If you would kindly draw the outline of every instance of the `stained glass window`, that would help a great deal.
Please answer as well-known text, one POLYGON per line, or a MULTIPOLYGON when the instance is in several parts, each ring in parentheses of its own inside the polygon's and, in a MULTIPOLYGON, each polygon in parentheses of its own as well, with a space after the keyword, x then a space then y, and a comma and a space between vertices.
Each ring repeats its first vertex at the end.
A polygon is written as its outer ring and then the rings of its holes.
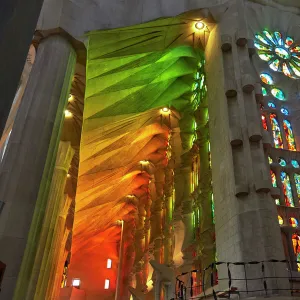
POLYGON ((298 199, 300 200, 300 175, 298 174, 294 174, 294 178, 297 192, 298 199))
POLYGON ((283 113, 285 115, 289 115, 289 111, 285 108, 283 108, 285 107, 281 108, 281 113, 283 113))
POLYGON ((297 263, 298 267, 298 271, 300 271, 300 237, 296 234, 293 234, 292 237, 292 241, 294 253, 295 253, 296 257, 298 263, 297 263))
POLYGON ((278 215, 278 219, 279 225, 283 225, 284 222, 282 217, 278 215))
POLYGON ((289 217, 289 222, 291 226, 295 228, 296 227, 298 227, 298 222, 296 218, 291 217, 290 219, 289 217))
POLYGON ((292 151, 296 151, 296 148, 295 141, 292 129, 291 124, 288 120, 284 120, 283 122, 283 126, 288 146, 288 149, 292 151))
POLYGON ((274 82, 272 76, 267 73, 262 73, 261 72, 260 77, 263 83, 270 85, 274 84, 274 82))
POLYGON ((280 205, 280 200, 279 199, 275 199, 275 203, 276 205, 280 205))
POLYGON ((267 125, 266 117, 263 115, 260 117, 262 118, 262 122, 263 128, 264 130, 268 130, 267 125))
POLYGON ((291 185, 289 177, 286 172, 281 172, 281 178, 283 189, 284 198, 286 206, 290 207, 294 207, 294 202, 293 198, 291 185))
POLYGON ((283 91, 278 88, 273 88, 271 91, 272 95, 279 100, 283 101, 284 99, 285 101, 285 96, 283 92, 283 91))
POLYGON ((268 102, 268 107, 272 108, 276 108, 276 105, 272 102, 268 102))
POLYGON ((291 78, 300 78, 300 67, 298 63, 298 59, 300 56, 300 46, 294 43, 294 39, 292 37, 288 36, 284 39, 282 34, 278 31, 272 32, 265 30, 264 31, 255 35, 255 40, 254 45, 257 49, 258 54, 260 58, 264 61, 268 62, 269 67, 274 71, 279 72, 283 72, 287 76, 291 78))
POLYGON ((267 94, 267 91, 265 87, 262 87, 262 94, 263 96, 267 96, 268 92, 267 94))
POLYGON ((269 164, 272 164, 273 162, 272 158, 269 156, 268 157, 269 164))
POLYGON ((286 166, 286 162, 283 158, 279 158, 278 161, 279 164, 284 167, 286 166))
POLYGON ((291 160, 291 163, 294 168, 299 168, 300 167, 298 161, 296 160, 291 160))
POLYGON ((279 148, 283 149, 283 144, 282 140, 281 133, 278 120, 276 114, 272 113, 271 115, 270 113, 270 119, 272 128, 273 136, 275 147, 275 148, 279 148))
POLYGON ((272 170, 270 170, 272 185, 273 187, 277 187, 276 175, 275 174, 272 170))

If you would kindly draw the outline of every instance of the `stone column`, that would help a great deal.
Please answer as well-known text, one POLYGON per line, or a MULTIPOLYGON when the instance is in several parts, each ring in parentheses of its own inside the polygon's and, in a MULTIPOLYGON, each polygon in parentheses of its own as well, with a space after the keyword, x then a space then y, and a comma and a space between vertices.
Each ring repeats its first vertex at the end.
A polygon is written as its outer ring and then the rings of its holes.
POLYGON ((55 168, 52 180, 46 212, 42 227, 40 239, 28 290, 27 299, 46 299, 46 293, 48 285, 53 286, 54 282, 50 281, 51 268, 54 266, 59 256, 62 240, 61 230, 59 230, 59 217, 63 210, 64 206, 64 202, 68 202, 68 207, 70 204, 70 198, 65 197, 64 192, 67 176, 67 175, 74 152, 69 142, 60 142, 55 168))
POLYGON ((33 35, 35 30, 42 5, 44 1, 42 0, 27 1, 9 0, 5 0, 0 2, 0 34, 1 38, 0 43, 0 57, 2 58, 0 64, 1 75, 0 88, 1 92, 0 105, 0 136, 1 136, 16 92, 22 71, 33 35))
POLYGON ((75 52, 69 43, 60 36, 52 36, 41 42, 36 58, 15 122, 8 146, 6 156, 0 171, 0 198, 5 200, 5 205, 0 217, 0 258, 7 266, 2 285, 1 299, 13 299, 14 291, 18 277, 18 283, 14 299, 24 299, 27 290, 36 252, 46 208, 50 185, 55 163, 64 116, 64 111, 66 104, 76 60, 75 52), (20 273, 21 263, 23 268, 20 273))

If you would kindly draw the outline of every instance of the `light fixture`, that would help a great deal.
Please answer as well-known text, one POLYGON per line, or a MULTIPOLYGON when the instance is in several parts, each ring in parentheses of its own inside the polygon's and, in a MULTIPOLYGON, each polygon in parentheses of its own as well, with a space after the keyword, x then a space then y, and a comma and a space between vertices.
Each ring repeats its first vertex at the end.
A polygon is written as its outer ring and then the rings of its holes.
POLYGON ((72 177, 71 176, 68 172, 67 177, 68 178, 72 177))
POLYGON ((149 163, 149 161, 145 160, 140 161, 140 164, 143 165, 148 165, 149 163))
POLYGON ((164 107, 161 109, 161 113, 166 114, 170 112, 170 109, 168 107, 164 107))
POLYGON ((78 278, 74 278, 72 281, 72 286, 76 287, 80 287, 81 280, 78 278))
POLYGON ((105 282, 104 289, 109 289, 110 282, 109 279, 105 279, 105 282))
POLYGON ((112 260, 111 259, 107 259, 107 269, 111 269, 112 267, 112 260))
POLYGON ((195 23, 195 28, 199 30, 203 30, 205 28, 205 24, 201 21, 199 21, 195 23))
POLYGON ((69 94, 68 101, 70 102, 74 100, 74 96, 71 94, 69 94))
POLYGON ((67 118, 71 118, 73 115, 69 110, 65 110, 64 114, 65 112, 65 117, 67 118))

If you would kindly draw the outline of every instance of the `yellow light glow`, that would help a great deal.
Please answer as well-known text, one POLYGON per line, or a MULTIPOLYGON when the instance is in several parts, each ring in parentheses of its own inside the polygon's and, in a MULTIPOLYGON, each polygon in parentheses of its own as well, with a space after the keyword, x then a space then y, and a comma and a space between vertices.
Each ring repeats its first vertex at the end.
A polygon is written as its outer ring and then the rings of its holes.
POLYGON ((70 118, 74 115, 68 110, 65 110, 65 116, 66 118, 70 118))
POLYGON ((149 163, 149 161, 145 160, 143 160, 139 162, 143 165, 148 165, 149 163))
POLYGON ((72 286, 77 287, 79 287, 81 282, 79 278, 74 278, 72 281, 72 286))
POLYGON ((69 94, 68 101, 70 102, 74 100, 74 96, 71 94, 69 94))
POLYGON ((169 111, 171 110, 167 107, 163 107, 165 108, 162 108, 162 112, 165 113, 171 112, 169 111))
POLYGON ((112 267, 112 260, 111 259, 107 259, 107 269, 113 268, 112 267))
POLYGON ((71 176, 68 172, 67 177, 68 178, 72 177, 71 176))
POLYGON ((105 282, 104 289, 109 289, 110 282, 109 279, 105 279, 105 282))
POLYGON ((199 30, 203 30, 205 28, 205 24, 202 22, 200 21, 195 23, 195 28, 199 30))

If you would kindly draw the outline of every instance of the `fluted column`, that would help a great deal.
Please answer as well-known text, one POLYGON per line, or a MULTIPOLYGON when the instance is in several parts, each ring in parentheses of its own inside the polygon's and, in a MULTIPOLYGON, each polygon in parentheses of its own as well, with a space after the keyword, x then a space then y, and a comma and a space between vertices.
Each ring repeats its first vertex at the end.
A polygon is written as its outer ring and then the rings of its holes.
POLYGON ((29 290, 27 294, 27 299, 46 299, 47 286, 50 284, 53 288, 53 282, 50 282, 51 269, 54 265, 60 252, 62 237, 59 228, 59 217, 63 210, 65 199, 69 206, 70 204, 70 198, 65 197, 64 192, 67 175, 74 152, 69 142, 60 142, 56 163, 51 185, 45 217, 42 227, 41 235, 30 282, 29 290))
POLYGON ((12 299, 18 277, 18 283, 14 299, 23 299, 26 294, 32 270, 46 208, 51 181, 56 159, 61 129, 64 118, 64 111, 66 104, 76 60, 75 52, 69 43, 63 38, 59 36, 52 36, 41 42, 36 58, 15 122, 14 127, 7 150, 5 160, 1 166, 0 175, 0 197, 5 200, 5 205, 0 217, 0 258, 7 266, 2 285, 1 299, 12 299), (21 262, 23 267, 20 272, 21 262))

